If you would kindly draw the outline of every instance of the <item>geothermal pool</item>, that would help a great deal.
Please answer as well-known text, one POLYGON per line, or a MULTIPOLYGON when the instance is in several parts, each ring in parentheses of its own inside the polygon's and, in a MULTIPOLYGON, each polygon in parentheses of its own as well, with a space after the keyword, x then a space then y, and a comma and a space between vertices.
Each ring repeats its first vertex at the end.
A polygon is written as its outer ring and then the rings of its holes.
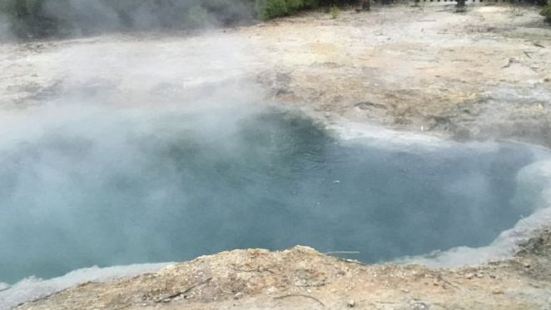
POLYGON ((49 278, 83 267, 186 260, 202 255, 235 248, 255 248, 282 249, 299 244, 311 246, 323 252, 358 251, 354 258, 367 262, 377 262, 461 246, 475 247, 489 244, 500 233, 537 208, 519 191, 517 173, 542 156, 528 146, 517 144, 470 144, 444 143, 440 146, 417 144, 395 147, 360 139, 342 139, 300 113, 275 109, 215 109, 207 112, 182 109, 118 108, 83 109, 78 107, 65 113, 41 112, 4 125, 0 153, 0 282, 12 283, 30 276, 49 278))

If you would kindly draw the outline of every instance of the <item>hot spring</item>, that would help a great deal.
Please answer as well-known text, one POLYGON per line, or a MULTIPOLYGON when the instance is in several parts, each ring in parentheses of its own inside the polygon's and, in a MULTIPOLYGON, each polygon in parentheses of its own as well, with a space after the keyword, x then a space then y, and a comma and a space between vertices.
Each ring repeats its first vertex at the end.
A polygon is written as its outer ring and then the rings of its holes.
POLYGON ((487 143, 470 144, 448 143, 437 147, 420 144, 406 147, 390 147, 358 138, 345 140, 301 113, 273 108, 265 109, 226 108, 203 111, 172 108, 87 108, 73 107, 62 113, 38 112, 5 125, 0 146, 0 282, 12 283, 29 276, 50 278, 84 267, 187 260, 198 256, 236 248, 254 248, 283 249, 299 244, 311 246, 322 252, 357 251, 355 258, 365 262, 378 262, 462 246, 485 246, 537 207, 527 194, 520 192, 517 176, 523 168, 547 155, 526 145, 487 143))

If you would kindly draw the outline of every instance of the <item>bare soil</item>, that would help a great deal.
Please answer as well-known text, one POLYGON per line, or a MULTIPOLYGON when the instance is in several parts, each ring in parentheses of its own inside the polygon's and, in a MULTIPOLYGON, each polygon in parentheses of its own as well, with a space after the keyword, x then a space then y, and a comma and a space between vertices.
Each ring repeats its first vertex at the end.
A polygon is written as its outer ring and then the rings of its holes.
POLYGON ((277 100, 301 106, 307 105, 331 118, 338 114, 348 120, 378 124, 398 129, 426 132, 461 139, 511 138, 551 146, 551 27, 545 25, 538 14, 537 8, 517 8, 506 6, 485 6, 471 7, 466 14, 453 14, 453 7, 433 6, 416 8, 403 7, 381 8, 365 15, 347 11, 335 20, 324 14, 308 14, 242 30, 263 44, 264 50, 258 53, 272 65, 259 79, 273 89, 273 94, 277 100))
POLYGON ((300 246, 281 252, 271 252, 264 250, 238 250, 198 258, 190 262, 168 267, 156 273, 143 275, 108 283, 86 283, 46 298, 22 306, 17 309, 286 309, 449 309, 550 309, 551 301, 551 231, 540 231, 539 235, 522 245, 518 254, 512 259, 476 267, 452 269, 431 269, 417 265, 363 265, 357 261, 339 259, 321 254, 310 248, 300 246))
MULTIPOLYGON (((104 36, 84 39, 0 45, 0 107, 27 106, 79 86, 92 93, 101 87, 125 91, 128 103, 160 94, 167 90, 183 89, 189 92, 195 85, 237 79, 258 82, 269 99, 304 109, 328 122, 352 121, 464 140, 511 139, 551 146, 551 27, 544 23, 537 7, 472 6, 463 14, 454 13, 453 6, 438 5, 419 7, 398 6, 376 8, 367 14, 344 10, 336 20, 326 13, 311 13, 246 27, 208 32, 198 36, 161 34, 104 36), (132 91, 136 97, 127 98, 132 91)), ((253 87, 248 81, 241 89, 253 87)))

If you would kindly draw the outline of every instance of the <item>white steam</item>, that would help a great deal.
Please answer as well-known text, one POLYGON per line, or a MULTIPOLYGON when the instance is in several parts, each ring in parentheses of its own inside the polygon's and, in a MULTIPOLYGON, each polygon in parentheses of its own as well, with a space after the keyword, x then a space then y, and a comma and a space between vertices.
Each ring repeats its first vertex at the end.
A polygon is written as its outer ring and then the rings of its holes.
POLYGON ((38 299, 80 284, 88 282, 104 282, 146 273, 156 272, 170 264, 166 263, 164 264, 145 264, 103 268, 93 267, 76 270, 61 277, 47 280, 38 279, 33 277, 25 279, 10 287, 6 284, 0 283, 0 310, 8 310, 22 303, 38 299))
POLYGON ((518 245, 532 237, 534 232, 539 229, 547 227, 551 221, 551 160, 546 159, 538 161, 523 168, 517 175, 517 188, 514 200, 516 205, 520 208, 532 207, 531 214, 527 217, 522 219, 512 228, 501 233, 490 245, 477 248, 463 247, 459 247, 444 251, 438 251, 425 256, 401 259, 400 262, 409 263, 416 263, 423 264, 434 267, 455 267, 480 264, 510 258, 518 249, 518 245))
MULTIPOLYGON (((126 141, 116 139, 124 135, 111 134, 131 130, 120 126, 137 123, 132 120, 139 119, 142 127, 132 127, 133 132, 149 132, 150 126, 157 126, 159 135, 165 134, 157 121, 159 117, 175 113, 202 111, 203 118, 193 121, 201 123, 201 129, 206 139, 210 130, 223 127, 230 131, 240 117, 259 111, 263 93, 251 80, 250 69, 242 63, 250 63, 251 45, 238 37, 215 31, 199 37, 179 38, 163 37, 145 42, 121 36, 103 37, 66 41, 38 53, 31 51, 20 52, 17 46, 4 46, 6 61, 1 63, 4 74, 23 77, 16 81, 8 78, 14 84, 0 94, 0 157, 33 141, 38 141, 49 133, 70 131, 72 135, 88 141, 90 146, 96 145, 97 139, 102 139, 103 149, 96 150, 96 161, 112 162, 112 170, 130 162, 139 165, 137 154, 130 154, 126 141), (25 96, 25 89, 38 84, 42 93, 25 96), (122 162, 113 162, 113 151, 125 157, 122 162), (10 89, 22 90, 14 94, 8 93, 10 89)), ((77 270, 62 277, 46 280, 30 277, 10 286, 0 281, 0 310, 9 309, 23 302, 39 298, 87 281, 104 281, 158 270, 167 264, 146 264, 107 268, 95 267, 77 270)), ((20 176, 16 190, 11 195, 23 197, 36 177, 50 179, 51 192, 59 192, 67 180, 55 172, 54 166, 68 164, 64 158, 52 156, 28 164, 30 174, 20 176)), ((98 2, 72 0, 71 5, 81 14, 102 19, 108 27, 115 27, 120 21, 98 2)), ((159 22, 145 10, 137 10, 138 28, 159 22)), ((8 34, 8 19, 0 14, 0 34, 8 34)), ((41 212, 56 213, 56 208, 45 210, 33 210, 38 219, 41 212)), ((3 247, 0 251, 7 255, 19 249, 3 247)), ((78 172, 78 163, 73 163, 73 172, 78 172)), ((168 245, 162 250, 171 251, 168 245)), ((52 7, 56 1, 48 1, 52 7)), ((58 219, 63 222, 63 213, 58 219)))
POLYGON ((106 33, 133 32, 185 31, 199 29, 212 29, 220 26, 237 25, 251 22, 255 15, 254 1, 248 0, 162 0, 158 1, 140 0, 45 0, 30 2, 25 6, 16 6, 17 0, 2 0, 0 14, 6 13, 5 25, 0 33, 6 35, 11 34, 21 37, 50 36, 55 35, 68 36, 77 36, 106 33))
POLYGON ((11 34, 9 18, 3 14, 1 12, 0 14, 0 42, 8 40, 13 38, 11 34))

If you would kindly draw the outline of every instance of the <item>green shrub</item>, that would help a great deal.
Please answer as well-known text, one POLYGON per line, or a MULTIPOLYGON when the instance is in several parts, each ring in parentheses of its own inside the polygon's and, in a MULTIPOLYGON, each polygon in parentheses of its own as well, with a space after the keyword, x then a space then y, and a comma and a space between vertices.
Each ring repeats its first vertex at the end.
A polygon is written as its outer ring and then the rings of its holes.
POLYGON ((551 4, 548 4, 541 12, 540 14, 545 17, 545 20, 550 23, 551 23, 551 4))
POLYGON ((288 12, 287 4, 285 0, 256 0, 256 8, 258 16, 262 19, 265 20, 271 19, 276 17, 287 16, 288 12))
POLYGON ((335 4, 333 7, 332 5, 330 12, 332 19, 337 19, 340 14, 340 10, 335 4))
POLYGON ((304 7, 308 9, 316 8, 317 7, 321 5, 320 0, 304 0, 303 3, 304 3, 304 7))
POLYGON ((299 11, 318 7, 320 2, 319 0, 256 0, 256 9, 258 17, 265 20, 288 15, 293 14, 299 11))
POLYGON ((297 12, 303 8, 304 2, 303 0, 286 0, 287 13, 290 14, 296 13, 297 12))

